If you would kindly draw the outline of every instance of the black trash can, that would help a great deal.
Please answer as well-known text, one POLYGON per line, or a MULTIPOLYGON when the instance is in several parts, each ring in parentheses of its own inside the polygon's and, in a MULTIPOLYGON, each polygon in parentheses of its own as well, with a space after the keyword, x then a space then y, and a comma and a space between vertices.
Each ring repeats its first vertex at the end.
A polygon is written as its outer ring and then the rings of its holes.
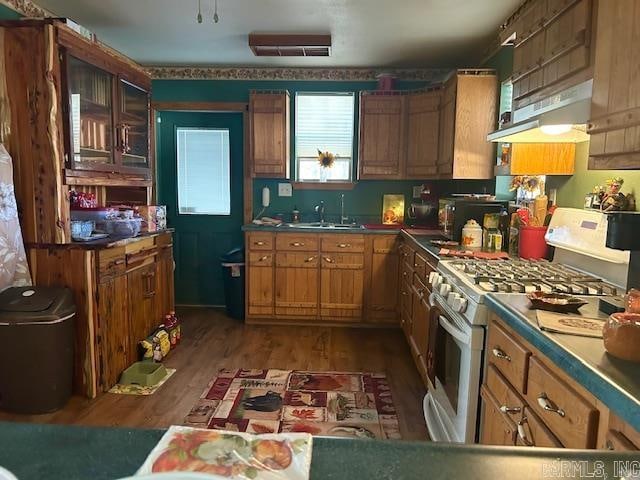
POLYGON ((228 252, 220 258, 223 271, 224 288, 226 309, 228 315, 233 318, 241 320, 245 319, 245 253, 244 248, 240 247, 228 252))
POLYGON ((38 414, 51 412, 60 409, 66 404, 72 393, 74 338, 74 319, 76 312, 72 294, 69 289, 52 287, 13 287, 0 292, 0 379, 0 409, 18 413, 38 414))

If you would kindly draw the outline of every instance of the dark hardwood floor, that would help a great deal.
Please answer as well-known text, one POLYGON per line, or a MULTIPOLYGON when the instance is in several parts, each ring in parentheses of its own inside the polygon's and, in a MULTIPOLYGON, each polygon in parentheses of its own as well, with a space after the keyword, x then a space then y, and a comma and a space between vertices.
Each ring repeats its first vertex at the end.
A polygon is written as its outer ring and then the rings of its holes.
POLYGON ((422 412, 422 401, 425 391, 400 329, 362 329, 284 326, 249 326, 227 317, 219 310, 199 308, 183 308, 178 313, 183 323, 183 342, 166 360, 165 365, 178 371, 153 395, 144 397, 104 393, 94 400, 74 396, 64 409, 49 415, 17 415, 0 412, 0 420, 25 422, 160 428, 182 423, 186 415, 220 368, 267 368, 377 372, 387 373, 399 419, 401 433, 404 440, 426 440, 427 433, 422 412))

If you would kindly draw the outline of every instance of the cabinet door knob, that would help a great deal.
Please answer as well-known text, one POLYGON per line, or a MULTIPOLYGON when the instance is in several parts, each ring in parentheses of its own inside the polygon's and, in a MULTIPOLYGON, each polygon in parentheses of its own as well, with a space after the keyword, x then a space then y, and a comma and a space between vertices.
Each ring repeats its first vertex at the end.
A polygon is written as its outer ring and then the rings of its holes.
POLYGON ((293 242, 289 244, 291 245, 289 246, 294 247, 298 247, 305 246, 305 243, 301 242, 293 242))
POLYGON ((260 246, 264 246, 265 244, 265 242, 263 241, 258 241, 253 243, 255 244, 253 245, 260 246))
POLYGON ((315 260, 315 256, 312 256, 305 259, 305 263, 309 263, 315 260))
POLYGON ((330 257, 324 257, 324 260, 328 263, 334 263, 334 259, 333 261, 330 257))
POLYGON ((337 244, 337 247, 340 248, 350 248, 351 246, 351 244, 347 243, 341 243, 337 244))
POLYGON ((511 357, 505 353, 500 349, 496 347, 495 346, 492 350, 492 354, 497 358, 505 360, 509 362, 511 361, 511 357))
POLYGON ((557 406, 549 399, 547 395, 544 392, 539 395, 537 399, 538 403, 543 410, 549 412, 558 414, 560 417, 565 417, 565 411, 557 406))
POLYGON ((260 257, 259 260, 261 262, 268 260, 269 257, 265 255, 265 256, 260 257))

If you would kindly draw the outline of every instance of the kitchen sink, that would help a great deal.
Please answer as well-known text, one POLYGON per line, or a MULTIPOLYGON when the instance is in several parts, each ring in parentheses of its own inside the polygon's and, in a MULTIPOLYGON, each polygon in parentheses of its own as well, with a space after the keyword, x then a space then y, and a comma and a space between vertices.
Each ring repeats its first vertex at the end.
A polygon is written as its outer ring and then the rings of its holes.
POLYGON ((362 229, 365 227, 363 225, 355 224, 339 224, 324 222, 312 222, 310 223, 283 223, 278 225, 278 227, 283 228, 308 229, 320 229, 318 228, 327 229, 362 229))

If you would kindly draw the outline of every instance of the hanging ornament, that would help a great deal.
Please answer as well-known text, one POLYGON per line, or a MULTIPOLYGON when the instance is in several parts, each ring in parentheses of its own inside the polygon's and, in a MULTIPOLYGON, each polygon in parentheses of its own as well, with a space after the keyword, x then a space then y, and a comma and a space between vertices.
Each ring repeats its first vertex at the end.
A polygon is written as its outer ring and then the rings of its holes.
POLYGON ((201 24, 203 21, 203 17, 201 11, 201 0, 198 0, 198 9, 197 20, 198 24, 201 24))
POLYGON ((214 0, 214 14, 213 19, 216 24, 219 22, 219 16, 217 10, 217 0, 214 0))

